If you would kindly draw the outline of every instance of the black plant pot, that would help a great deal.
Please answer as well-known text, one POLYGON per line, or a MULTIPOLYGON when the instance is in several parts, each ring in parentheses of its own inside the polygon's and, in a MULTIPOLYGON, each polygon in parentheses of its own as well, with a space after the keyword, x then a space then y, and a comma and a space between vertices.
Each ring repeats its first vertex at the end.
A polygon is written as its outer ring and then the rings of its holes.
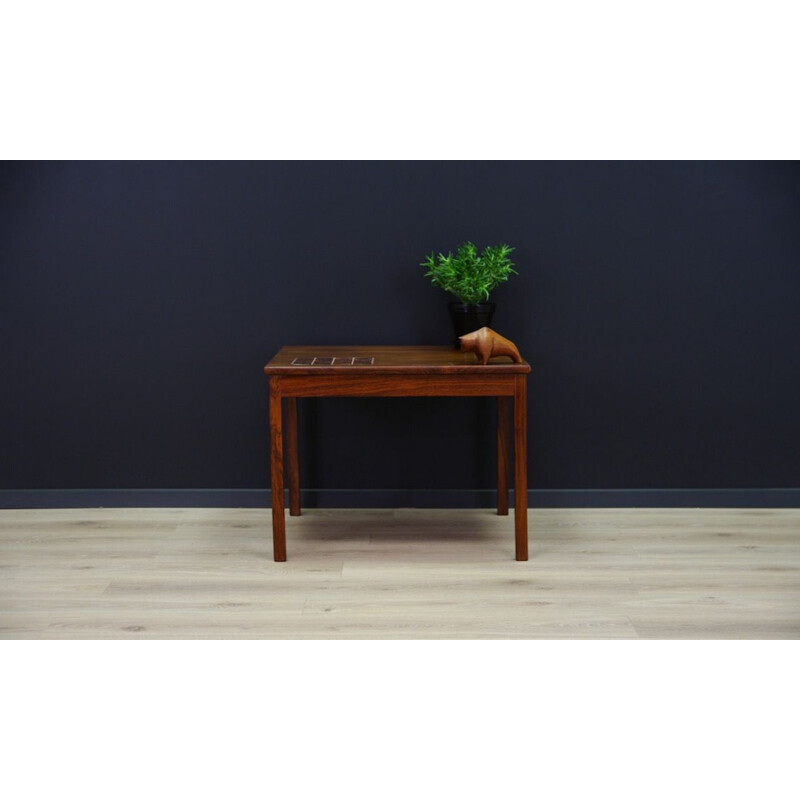
POLYGON ((449 303, 449 309, 455 334, 454 347, 460 349, 459 337, 485 326, 490 326, 495 307, 494 303, 469 304, 458 302, 449 303))

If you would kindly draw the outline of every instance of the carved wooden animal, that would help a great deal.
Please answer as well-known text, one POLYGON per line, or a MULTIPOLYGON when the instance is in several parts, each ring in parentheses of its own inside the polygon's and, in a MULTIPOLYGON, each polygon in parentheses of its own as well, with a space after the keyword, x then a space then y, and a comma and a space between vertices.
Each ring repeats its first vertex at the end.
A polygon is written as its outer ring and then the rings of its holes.
POLYGON ((496 356, 509 356, 514 363, 521 363, 522 359, 517 348, 514 343, 498 334, 487 326, 480 329, 459 337, 461 352, 475 352, 483 365, 487 364, 490 358, 496 356))

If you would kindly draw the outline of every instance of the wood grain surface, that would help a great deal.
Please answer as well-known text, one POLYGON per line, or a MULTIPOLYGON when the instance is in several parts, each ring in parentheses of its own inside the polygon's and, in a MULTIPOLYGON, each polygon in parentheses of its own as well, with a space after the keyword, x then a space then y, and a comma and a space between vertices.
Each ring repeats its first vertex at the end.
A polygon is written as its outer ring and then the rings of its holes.
POLYGON ((293 375, 329 373, 336 374, 348 373, 357 374, 452 374, 456 373, 475 374, 514 374, 531 372, 528 362, 514 363, 504 356, 493 358, 485 365, 480 364, 475 353, 464 353, 447 346, 365 346, 287 346, 282 348, 263 369, 268 375, 279 374, 293 375), (372 365, 336 365, 293 365, 292 360, 320 358, 354 358, 375 359, 372 365))
POLYGON ((534 516, 535 557, 527 562, 513 561, 513 522, 492 510, 310 510, 289 519, 293 557, 283 565, 272 562, 272 544, 264 509, 55 509, 0 511, 0 639, 800 639, 800 509, 539 509, 534 516))
POLYGON ((363 372, 359 374, 346 374, 273 374, 270 378, 270 383, 275 385, 284 397, 360 397, 463 396, 472 397, 513 395, 515 390, 515 374, 453 374, 381 373, 363 372))

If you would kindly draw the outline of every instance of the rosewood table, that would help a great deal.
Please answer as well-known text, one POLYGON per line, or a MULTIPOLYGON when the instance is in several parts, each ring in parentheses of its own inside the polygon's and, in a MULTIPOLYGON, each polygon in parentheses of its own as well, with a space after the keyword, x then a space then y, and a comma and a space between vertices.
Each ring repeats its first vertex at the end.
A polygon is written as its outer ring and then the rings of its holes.
POLYGON ((509 470, 508 466, 510 407, 513 396, 515 535, 516 561, 528 561, 527 504, 527 458, 526 379, 531 368, 527 362, 514 363, 505 357, 497 357, 482 366, 474 353, 464 353, 447 346, 291 346, 282 348, 264 368, 269 380, 269 407, 274 561, 286 561, 284 501, 284 434, 285 430, 290 516, 300 515, 300 488, 298 458, 297 397, 497 396, 497 514, 507 515, 509 508, 509 470), (284 425, 283 404, 286 399, 286 419, 284 425))

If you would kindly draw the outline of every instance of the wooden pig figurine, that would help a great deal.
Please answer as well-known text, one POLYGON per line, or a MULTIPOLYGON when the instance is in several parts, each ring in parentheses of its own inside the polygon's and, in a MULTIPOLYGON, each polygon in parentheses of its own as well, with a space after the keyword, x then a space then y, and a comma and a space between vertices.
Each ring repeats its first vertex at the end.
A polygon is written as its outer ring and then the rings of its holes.
POLYGON ((516 363, 521 363, 522 359, 517 348, 514 343, 487 327, 482 327, 480 329, 459 337, 461 352, 475 352, 483 365, 487 364, 490 358, 494 356, 508 356, 516 363))

